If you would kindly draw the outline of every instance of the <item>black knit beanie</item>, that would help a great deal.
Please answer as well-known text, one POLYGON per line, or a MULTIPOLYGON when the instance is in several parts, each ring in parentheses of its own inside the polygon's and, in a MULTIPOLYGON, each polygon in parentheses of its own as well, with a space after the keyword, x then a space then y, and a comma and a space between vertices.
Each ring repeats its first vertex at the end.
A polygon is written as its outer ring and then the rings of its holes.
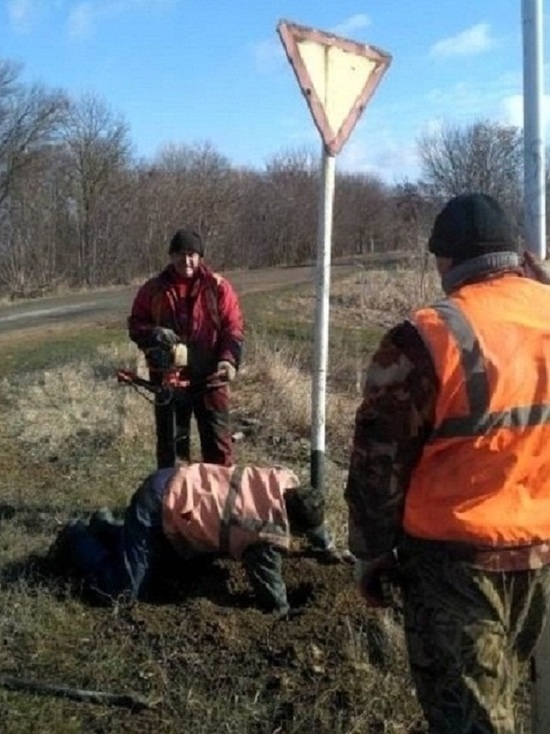
POLYGON ((286 507, 290 526, 294 532, 302 532, 319 527, 324 522, 325 504, 325 499, 323 493, 309 486, 304 486, 296 488, 291 488, 286 491, 284 497, 286 507))
POLYGON ((467 260, 492 252, 518 252, 518 247, 511 223, 497 201, 486 194, 473 193, 460 195, 450 200, 436 217, 428 247, 429 251, 435 255, 452 258, 455 264, 467 260))
POLYGON ((198 253, 202 258, 204 255, 204 247, 200 235, 195 231, 184 229, 180 229, 175 232, 170 242, 168 254, 176 254, 188 252, 198 253))

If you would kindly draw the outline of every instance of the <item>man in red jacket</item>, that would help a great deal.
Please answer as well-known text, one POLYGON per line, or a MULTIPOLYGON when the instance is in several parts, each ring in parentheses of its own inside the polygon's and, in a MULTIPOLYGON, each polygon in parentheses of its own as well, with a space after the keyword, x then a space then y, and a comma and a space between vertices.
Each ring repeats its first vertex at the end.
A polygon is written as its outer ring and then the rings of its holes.
MULTIPOLYGON (((195 416, 200 439, 203 462, 228 466, 234 464, 229 415, 229 384, 235 377, 239 366, 243 342, 243 318, 237 294, 229 282, 208 268, 203 262, 204 248, 200 235, 188 229, 179 229, 172 237, 169 247, 170 264, 158 275, 145 282, 135 296, 128 322, 129 336, 145 354, 150 368, 159 367, 159 356, 163 366, 169 363, 178 344, 183 344, 187 351, 187 371, 191 389, 174 389, 168 402, 164 396, 156 397, 155 418, 157 441, 156 451, 158 468, 175 466, 176 458, 185 461, 190 459, 189 433, 191 416, 195 416)), ((153 369, 151 379, 161 379, 153 369)))

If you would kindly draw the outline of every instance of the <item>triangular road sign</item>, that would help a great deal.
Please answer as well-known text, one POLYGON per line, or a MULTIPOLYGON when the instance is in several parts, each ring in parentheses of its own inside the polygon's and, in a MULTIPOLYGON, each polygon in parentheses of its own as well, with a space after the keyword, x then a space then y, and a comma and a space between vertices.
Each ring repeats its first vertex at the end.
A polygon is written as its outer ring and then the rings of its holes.
POLYGON ((333 155, 339 153, 390 64, 392 56, 373 46, 362 44, 331 34, 280 20, 277 30, 318 129, 322 137, 327 153, 333 155))

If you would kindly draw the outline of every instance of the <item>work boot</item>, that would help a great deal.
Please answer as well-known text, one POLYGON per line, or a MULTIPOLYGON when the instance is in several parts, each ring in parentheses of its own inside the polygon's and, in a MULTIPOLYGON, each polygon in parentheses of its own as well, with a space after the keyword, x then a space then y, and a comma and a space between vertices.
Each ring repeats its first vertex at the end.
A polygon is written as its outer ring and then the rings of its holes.
POLYGON ((76 519, 68 522, 60 529, 54 541, 47 552, 47 561, 51 568, 57 572, 62 573, 70 571, 73 566, 72 550, 75 537, 88 528, 82 519, 76 519))
POLYGON ((113 515, 110 509, 106 507, 103 507, 93 513, 89 522, 89 531, 91 535, 105 545, 108 549, 113 550, 118 545, 123 524, 123 520, 116 520, 113 515))
POLYGON ((91 533, 95 535, 103 533, 107 527, 112 527, 115 523, 115 519, 110 509, 106 507, 101 507, 92 514, 89 521, 89 528, 91 533))
POLYGON ((71 566, 73 571, 84 579, 88 579, 94 576, 103 565, 108 562, 110 555, 110 550, 107 543, 96 535, 92 533, 86 523, 80 521, 80 524, 71 531, 68 538, 71 557, 71 566))

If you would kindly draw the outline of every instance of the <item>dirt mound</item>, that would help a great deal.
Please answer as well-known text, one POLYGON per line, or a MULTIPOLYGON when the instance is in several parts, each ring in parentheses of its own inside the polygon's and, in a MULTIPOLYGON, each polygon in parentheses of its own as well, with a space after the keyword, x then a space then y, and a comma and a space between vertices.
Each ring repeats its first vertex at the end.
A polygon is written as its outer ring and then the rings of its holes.
POLYGON ((194 691, 211 691, 219 702, 246 700, 261 710, 256 727, 248 720, 246 732, 370 732, 405 731, 397 721, 406 710, 402 699, 412 695, 403 689, 403 679, 395 638, 400 626, 385 613, 369 613, 353 587, 351 568, 344 565, 327 565, 304 552, 297 552, 284 559, 284 574, 290 602, 298 614, 287 620, 280 620, 257 609, 241 565, 233 561, 217 561, 203 577, 187 581, 184 588, 172 585, 170 603, 135 605, 128 620, 139 637, 147 636, 151 647, 164 650, 167 681, 186 679, 193 682, 194 691), (399 716, 393 710, 392 686, 399 698, 399 716), (174 636, 173 648, 167 659, 166 637, 174 636), (396 728, 386 728, 393 719, 396 728))

